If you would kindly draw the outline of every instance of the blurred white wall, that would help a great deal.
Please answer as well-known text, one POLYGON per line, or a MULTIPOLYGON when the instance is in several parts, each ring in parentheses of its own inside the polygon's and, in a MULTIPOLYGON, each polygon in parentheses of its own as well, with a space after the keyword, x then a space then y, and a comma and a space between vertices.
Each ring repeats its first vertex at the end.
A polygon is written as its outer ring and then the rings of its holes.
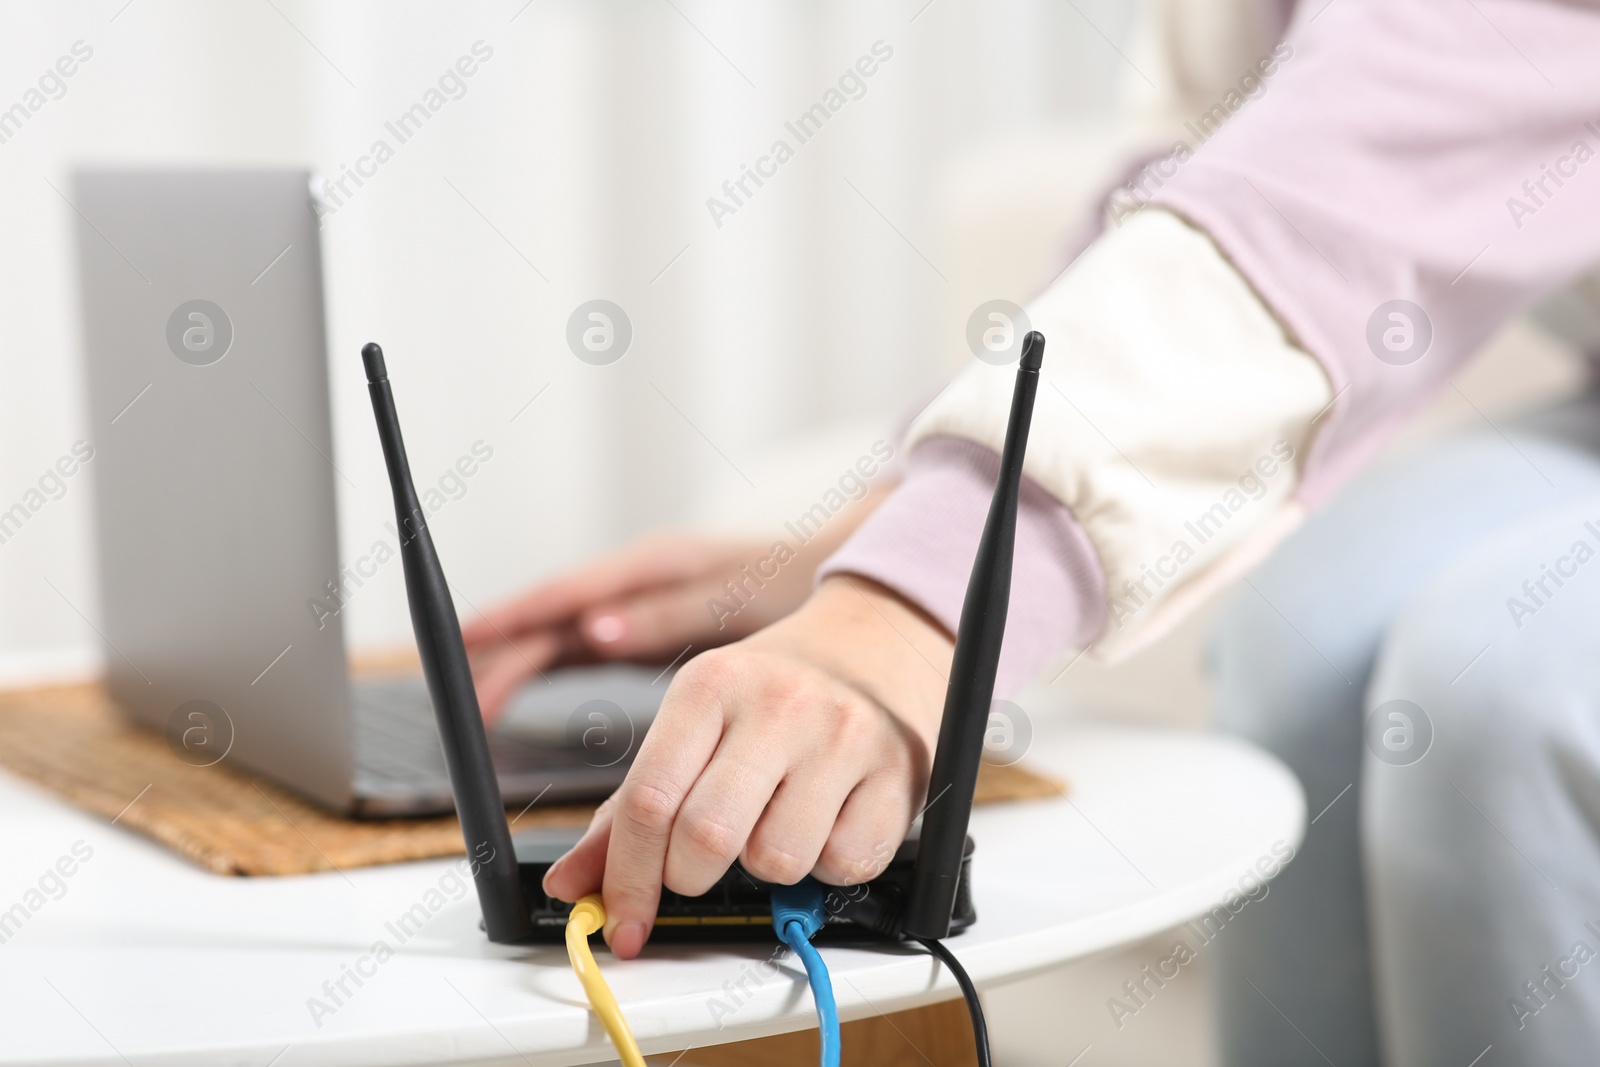
MULTIPOLYGON (((211 166, 310 165, 335 178, 358 158, 462 56, 493 50, 450 101, 324 221, 337 462, 357 488, 341 484, 341 537, 347 558, 370 545, 390 507, 355 354, 364 340, 380 339, 390 354, 419 481, 485 440, 495 457, 433 523, 455 583, 477 605, 652 526, 784 497, 783 481, 814 495, 841 468, 951 369, 950 286, 961 265, 942 261, 936 188, 950 161, 1019 135, 1106 113, 1126 64, 1116 50, 1133 12, 1118 0, 910 0, 878 4, 793 0, 755 5, 679 0, 467 4, 105 1, 0 8, 0 109, 20 100, 76 41, 93 53, 0 148, 0 501, 17 499, 75 439, 92 439, 81 396, 68 174, 77 162, 211 166), (880 41, 893 52, 852 101, 719 228, 705 204, 880 41), (623 306, 634 326, 632 347, 618 364, 596 368, 574 358, 563 337, 576 305, 599 296, 623 306), (816 472, 816 490, 795 473, 793 440, 828 442, 798 450, 816 472)), ((79 480, 0 549, 0 677, 80 671, 97 661, 89 486, 79 480)), ((405 641, 409 631, 398 568, 365 587, 345 615, 355 645, 405 641)))

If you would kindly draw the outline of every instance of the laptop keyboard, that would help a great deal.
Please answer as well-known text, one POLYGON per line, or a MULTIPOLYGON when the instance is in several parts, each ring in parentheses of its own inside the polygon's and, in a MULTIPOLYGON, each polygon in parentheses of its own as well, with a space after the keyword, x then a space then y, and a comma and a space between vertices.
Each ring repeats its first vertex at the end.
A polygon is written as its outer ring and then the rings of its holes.
MULTIPOLYGON (((447 780, 447 772, 433 708, 425 685, 419 680, 403 679, 391 681, 362 681, 353 686, 356 763, 359 773, 384 782, 413 785, 431 785, 447 780)), ((500 777, 587 766, 581 751, 538 745, 510 736, 490 733, 490 755, 500 777)))

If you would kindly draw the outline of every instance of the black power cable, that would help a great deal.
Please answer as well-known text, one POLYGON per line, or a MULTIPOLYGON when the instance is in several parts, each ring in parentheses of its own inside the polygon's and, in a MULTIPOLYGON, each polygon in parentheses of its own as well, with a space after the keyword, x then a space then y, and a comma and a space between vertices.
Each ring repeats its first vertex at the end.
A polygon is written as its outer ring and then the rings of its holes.
POLYGON ((992 1067, 987 1029, 982 1007, 977 990, 967 973, 953 953, 938 939, 913 936, 913 940, 920 944, 939 960, 954 976, 964 996, 970 1015, 979 1067, 992 1067))

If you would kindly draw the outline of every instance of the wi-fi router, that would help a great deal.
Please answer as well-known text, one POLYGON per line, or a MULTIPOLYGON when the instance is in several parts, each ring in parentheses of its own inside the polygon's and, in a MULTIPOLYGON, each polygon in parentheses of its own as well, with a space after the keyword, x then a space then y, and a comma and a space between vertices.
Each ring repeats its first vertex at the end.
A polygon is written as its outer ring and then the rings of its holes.
MULTIPOLYGON (((1035 330, 1024 339, 997 483, 963 603, 925 813, 884 871, 869 883, 831 888, 820 939, 943 938, 976 922, 969 877, 973 843, 967 831, 1007 615, 1021 475, 1045 341, 1035 330)), ((488 938, 497 943, 562 942, 571 905, 545 895, 541 883, 550 866, 576 841, 576 834, 532 833, 513 838, 508 825, 454 605, 411 476, 383 352, 375 342, 361 351, 395 505, 410 613, 488 938)), ((663 890, 652 939, 679 941, 721 941, 772 937, 770 887, 735 864, 706 894, 689 897, 663 890)))

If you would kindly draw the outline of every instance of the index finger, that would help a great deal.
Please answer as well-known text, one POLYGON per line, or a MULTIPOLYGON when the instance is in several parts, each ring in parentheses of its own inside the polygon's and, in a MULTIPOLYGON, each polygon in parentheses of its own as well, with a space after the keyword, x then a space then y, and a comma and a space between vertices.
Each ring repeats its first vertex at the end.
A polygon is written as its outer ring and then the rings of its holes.
POLYGON ((479 657, 479 662, 473 664, 474 683, 485 725, 492 725, 516 691, 535 674, 543 676, 544 670, 560 660, 574 640, 556 630, 537 630, 509 641, 508 647, 479 657))
POLYGON ((602 891, 607 917, 605 936, 615 955, 632 959, 647 940, 658 907, 668 844, 680 807, 713 756, 723 733, 724 717, 719 701, 707 708, 703 688, 691 696, 675 685, 670 688, 626 778, 615 797, 602 891))

